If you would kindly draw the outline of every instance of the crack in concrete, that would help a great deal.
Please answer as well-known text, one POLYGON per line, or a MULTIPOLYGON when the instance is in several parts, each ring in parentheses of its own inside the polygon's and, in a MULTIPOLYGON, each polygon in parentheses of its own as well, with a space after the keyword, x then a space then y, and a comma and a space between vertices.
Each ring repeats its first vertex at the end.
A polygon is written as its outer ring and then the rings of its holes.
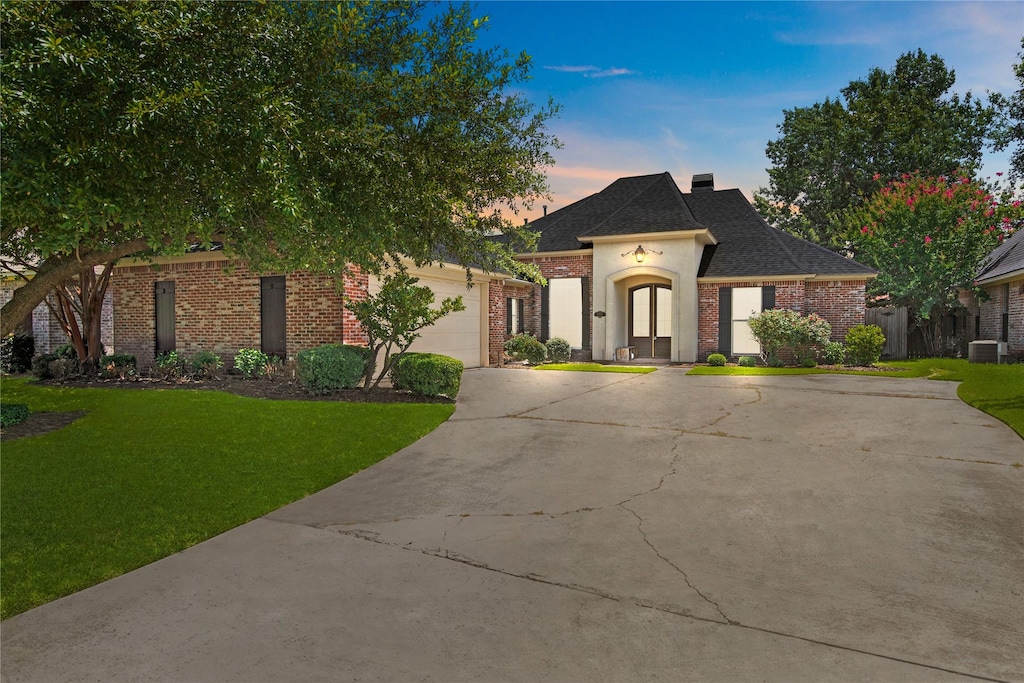
POLYGON ((711 599, 692 583, 686 572, 682 570, 679 566, 663 555, 659 550, 649 539, 643 528, 644 519, 632 509, 621 503, 618 506, 632 514, 638 521, 637 528, 645 543, 654 553, 658 558, 671 567, 681 576, 688 587, 701 598, 710 605, 714 607, 717 613, 722 617, 723 623, 733 625, 735 622, 724 613, 719 603, 711 599))
POLYGON ((598 391, 610 388, 624 382, 638 379, 646 376, 642 374, 622 373, 626 376, 617 379, 606 385, 592 388, 577 394, 554 400, 542 405, 526 409, 517 413, 508 414, 504 417, 520 417, 524 416, 528 413, 555 405, 562 402, 580 397, 598 391))
POLYGON ((402 546, 382 540, 376 532, 362 530, 336 531, 336 533, 381 545, 411 551, 511 577, 575 591, 620 603, 632 604, 638 607, 676 616, 726 627, 734 627, 863 655, 927 669, 994 683, 1010 683, 1008 681, 863 649, 744 623, 730 619, 722 620, 699 616, 686 611, 672 609, 640 598, 618 596, 601 589, 580 584, 559 582, 531 573, 517 573, 490 566, 477 560, 445 550, 443 554, 425 549, 402 546))

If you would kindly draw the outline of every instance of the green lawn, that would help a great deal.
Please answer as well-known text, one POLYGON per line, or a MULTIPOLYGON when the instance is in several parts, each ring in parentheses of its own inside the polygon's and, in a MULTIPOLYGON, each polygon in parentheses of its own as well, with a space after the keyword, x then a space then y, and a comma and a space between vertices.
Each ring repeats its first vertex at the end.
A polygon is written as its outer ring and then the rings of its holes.
POLYGON ((539 370, 566 371, 587 372, 600 372, 645 374, 656 371, 656 367, 642 366, 632 366, 604 365, 599 363, 585 362, 573 363, 549 364, 538 366, 532 369, 539 370))
POLYGON ((195 390, 71 389, 34 386, 19 378, 3 378, 2 401, 28 403, 33 412, 87 410, 88 415, 67 428, 41 436, 5 442, 0 453, 0 618, 5 618, 111 578, 181 550, 333 484, 369 466, 432 431, 452 414, 454 406, 433 404, 352 404, 336 402, 274 401, 237 397, 223 392, 195 390))
POLYGON ((940 380, 959 381, 958 395, 963 401, 1004 422, 1024 438, 1024 364, 1007 365, 973 364, 961 359, 916 359, 878 364, 891 370, 883 373, 846 370, 839 371, 821 368, 767 368, 719 367, 701 366, 693 368, 688 374, 697 375, 789 375, 829 373, 858 374, 876 377, 924 377, 940 380))

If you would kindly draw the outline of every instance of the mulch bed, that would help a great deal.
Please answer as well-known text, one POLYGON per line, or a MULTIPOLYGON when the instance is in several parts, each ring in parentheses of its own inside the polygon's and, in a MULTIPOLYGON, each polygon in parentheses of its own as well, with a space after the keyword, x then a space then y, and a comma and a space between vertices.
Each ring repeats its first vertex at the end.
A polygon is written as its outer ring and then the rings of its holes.
MULTIPOLYGON (((151 377, 138 377, 127 380, 75 378, 63 381, 49 380, 36 382, 42 386, 121 390, 167 390, 182 389, 223 391, 240 396, 272 400, 326 401, 357 403, 423 403, 450 404, 455 402, 448 398, 419 396, 384 385, 366 392, 358 389, 346 390, 323 396, 315 396, 308 393, 297 379, 284 377, 256 380, 248 380, 239 376, 227 375, 221 378, 196 380, 192 379, 168 380, 151 377)), ((0 433, 0 441, 4 441, 43 434, 66 426, 85 415, 85 411, 70 412, 47 412, 31 413, 25 422, 3 429, 0 433)))

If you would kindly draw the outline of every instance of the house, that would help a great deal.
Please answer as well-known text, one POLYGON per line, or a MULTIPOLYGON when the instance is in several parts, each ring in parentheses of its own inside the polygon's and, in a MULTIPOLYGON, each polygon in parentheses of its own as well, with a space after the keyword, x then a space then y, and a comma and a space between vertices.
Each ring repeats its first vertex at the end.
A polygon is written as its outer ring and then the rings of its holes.
MULTIPOLYGON (((831 323, 833 339, 842 339, 849 328, 864 321, 866 281, 875 276, 875 270, 769 226, 738 189, 715 190, 713 174, 694 175, 691 192, 683 195, 668 172, 655 175, 620 178, 603 190, 534 221, 531 226, 540 233, 538 252, 519 254, 521 260, 537 264, 549 285, 508 301, 514 320, 535 320, 538 337, 558 336, 568 339, 576 357, 603 360, 631 357, 693 363, 717 352, 730 357, 760 352, 746 321, 764 309, 779 307, 820 315, 831 323)), ((519 329, 535 331, 523 323, 519 329)))
MULTIPOLYGON (((871 269, 769 226, 738 190, 715 191, 711 174, 696 176, 691 193, 682 194, 668 173, 619 179, 603 190, 532 222, 540 236, 539 251, 519 254, 520 261, 535 263, 548 281, 546 286, 472 268, 473 288, 467 289, 463 267, 451 264, 411 270, 440 297, 462 295, 467 310, 447 316, 426 331, 412 349, 449 354, 471 367, 501 364, 503 342, 515 332, 530 331, 543 340, 556 336, 569 340, 575 358, 609 360, 628 356, 686 362, 702 360, 715 351, 733 357, 760 351, 745 321, 761 310, 778 306, 821 315, 832 324, 834 338, 842 338, 849 327, 864 322, 866 281, 876 274, 871 269)), ((241 348, 254 347, 290 360, 300 350, 327 343, 365 344, 366 338, 353 316, 344 309, 344 297, 359 298, 377 289, 376 278, 355 270, 338 285, 326 277, 303 272, 262 275, 230 262, 223 251, 207 251, 148 262, 121 261, 114 270, 114 346, 118 353, 132 353, 145 368, 158 353, 174 349, 187 355, 205 349, 229 358, 241 348)))
POLYGON ((968 341, 979 340, 991 340, 1007 342, 1009 356, 1014 357, 1024 357, 1024 231, 1018 230, 991 252, 975 279, 975 284, 985 292, 986 296, 978 297, 969 292, 962 293, 960 299, 969 312, 973 312, 973 330, 969 319, 966 327, 968 341))

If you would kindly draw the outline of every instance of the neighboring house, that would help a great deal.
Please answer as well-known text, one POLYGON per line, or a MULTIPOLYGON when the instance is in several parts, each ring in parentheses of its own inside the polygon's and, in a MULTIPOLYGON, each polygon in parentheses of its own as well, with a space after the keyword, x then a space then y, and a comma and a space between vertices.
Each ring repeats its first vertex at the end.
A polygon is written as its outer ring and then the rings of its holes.
POLYGON ((986 296, 977 297, 972 293, 962 293, 961 300, 969 312, 973 312, 973 330, 969 319, 966 327, 968 341, 979 340, 1003 341, 1008 343, 1008 352, 1011 357, 1024 357, 1024 230, 1019 230, 1004 241, 989 254, 974 282, 985 291, 986 296))
MULTIPOLYGON (((759 353, 746 321, 764 308, 783 307, 823 316, 833 325, 833 337, 840 340, 851 326, 864 322, 866 281, 876 274, 869 268, 769 226, 738 190, 714 191, 711 174, 695 177, 693 193, 682 195, 669 173, 620 179, 606 189, 531 223, 540 234, 539 251, 518 256, 522 261, 535 263, 549 282, 546 287, 473 268, 473 287, 467 290, 462 266, 433 267, 411 271, 440 298, 462 294, 467 310, 447 316, 425 331, 412 350, 440 352, 458 358, 470 367, 502 364, 502 343, 512 334, 528 330, 543 340, 556 336, 569 340, 575 358, 609 360, 629 355, 691 363, 717 351, 729 356, 759 353)), ((230 358, 241 348, 254 347, 290 360, 300 350, 326 343, 364 344, 367 340, 354 317, 344 309, 344 297, 357 299, 377 289, 376 279, 356 271, 338 287, 327 277, 302 272, 262 276, 230 262, 223 252, 211 251, 148 262, 121 261, 114 270, 114 345, 118 352, 136 354, 142 368, 149 366, 157 353, 174 349, 187 355, 205 349, 230 358)))
POLYGON ((866 281, 877 274, 872 269, 768 225, 738 189, 716 191, 712 174, 694 176, 691 194, 682 194, 669 173, 621 178, 600 192, 536 220, 530 226, 540 233, 538 252, 518 255, 521 260, 537 264, 549 284, 507 302, 518 311, 518 320, 537 321, 524 327, 544 339, 554 335, 568 339, 576 357, 610 360, 627 355, 692 363, 718 352, 730 357, 760 352, 746 320, 763 310, 776 307, 818 314, 831 323, 833 339, 842 339, 851 326, 864 323, 866 281))

